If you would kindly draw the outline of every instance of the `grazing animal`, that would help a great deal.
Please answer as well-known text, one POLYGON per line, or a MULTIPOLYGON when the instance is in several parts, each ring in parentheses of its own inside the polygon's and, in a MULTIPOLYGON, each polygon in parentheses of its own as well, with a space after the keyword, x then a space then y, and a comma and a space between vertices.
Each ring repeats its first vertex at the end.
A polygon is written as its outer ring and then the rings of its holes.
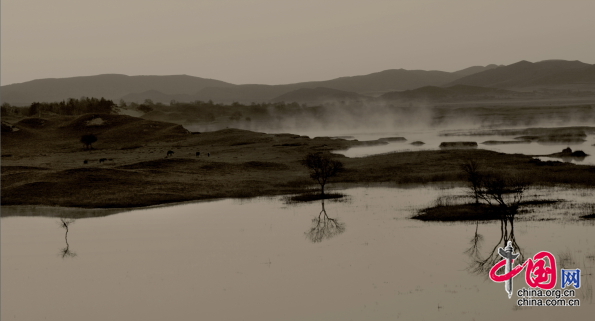
POLYGON ((173 156, 174 152, 175 151, 171 151, 171 150, 167 152, 167 156, 165 157, 168 157, 173 156))
POLYGON ((200 156, 200 152, 196 152, 196 157, 199 157, 200 156))
POLYGON ((83 164, 84 162, 84 164, 88 164, 88 160, 84 160, 83 164))
POLYGON ((99 163, 102 163, 108 160, 105 158, 101 158, 100 160, 99 158, 99 163))
POLYGON ((207 157, 210 157, 210 153, 211 152, 207 153, 207 157))

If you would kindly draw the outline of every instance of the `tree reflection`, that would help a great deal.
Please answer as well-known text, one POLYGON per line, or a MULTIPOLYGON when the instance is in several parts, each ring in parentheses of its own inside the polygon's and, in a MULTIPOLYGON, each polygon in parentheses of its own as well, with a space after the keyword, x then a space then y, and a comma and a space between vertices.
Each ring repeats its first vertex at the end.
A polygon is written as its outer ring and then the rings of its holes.
POLYGON ((521 249, 516 240, 514 232, 514 222, 515 214, 510 215, 502 215, 500 222, 501 237, 497 243, 485 257, 481 255, 481 244, 484 240, 482 235, 478 233, 478 227, 479 221, 476 222, 476 229, 473 237, 470 241, 471 247, 464 252, 469 255, 472 260, 469 271, 476 274, 486 274, 494 265, 503 258, 498 253, 499 246, 503 248, 507 245, 508 241, 511 241, 515 251, 520 254, 516 260, 524 263, 524 256, 521 249))
POLYGON ((318 215, 312 219, 313 226, 305 233, 306 237, 311 241, 315 243, 320 242, 325 239, 329 239, 345 231, 345 224, 337 219, 335 218, 331 218, 327 215, 324 204, 324 198, 321 202, 322 206, 322 209, 318 215))
POLYGON ((71 251, 69 248, 68 238, 69 226, 75 222, 76 221, 75 219, 67 218, 60 218, 60 226, 65 229, 65 240, 66 246, 62 249, 60 250, 60 254, 62 258, 72 257, 76 257, 77 255, 76 253, 71 251))

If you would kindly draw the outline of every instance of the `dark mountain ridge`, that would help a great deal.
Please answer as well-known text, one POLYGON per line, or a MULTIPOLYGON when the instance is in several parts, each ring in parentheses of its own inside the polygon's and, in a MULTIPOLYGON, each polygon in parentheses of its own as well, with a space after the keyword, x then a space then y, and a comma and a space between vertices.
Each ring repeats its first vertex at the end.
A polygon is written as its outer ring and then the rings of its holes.
MULTIPOLYGON (((172 76, 130 76, 113 74, 55 79, 40 79, 18 84, 2 86, 0 90, 2 101, 15 105, 28 105, 34 102, 52 102, 81 97, 103 97, 117 102, 121 99, 130 102, 142 103, 147 98, 155 102, 168 103, 172 100, 187 102, 198 100, 222 103, 241 102, 239 103, 267 102, 299 89, 315 89, 320 87, 363 95, 378 96, 390 92, 411 90, 428 86, 441 87, 450 87, 457 85, 522 90, 531 90, 536 87, 557 88, 564 86, 572 88, 578 84, 586 84, 587 90, 591 86, 595 89, 595 66, 578 61, 548 60, 535 63, 522 61, 506 66, 491 65, 470 67, 454 72, 394 69, 363 75, 339 78, 323 81, 302 82, 293 84, 273 85, 249 84, 237 85, 217 80, 184 75, 172 76)), ((433 89, 438 94, 439 90, 433 89)))
POLYGON ((476 66, 453 73, 437 71, 394 69, 363 75, 344 77, 323 81, 316 81, 279 85, 270 85, 252 84, 236 85, 222 81, 184 75, 174 76, 131 76, 112 74, 79 77, 42 79, 16 84, 1 86, 2 101, 15 105, 28 105, 34 102, 52 102, 85 96, 90 97, 102 97, 116 101, 121 100, 140 103, 147 99, 157 102, 168 103, 172 100, 187 102, 197 100, 230 103, 235 101, 242 102, 265 102, 292 91, 303 88, 313 89, 320 87, 364 94, 380 94, 390 91, 411 89, 431 85, 438 86, 454 80, 470 72, 482 70, 489 67, 476 66))
POLYGON ((484 71, 457 79, 446 85, 449 86, 461 84, 474 86, 504 88, 521 88, 547 84, 552 85, 572 84, 584 82, 588 82, 595 83, 595 66, 577 61, 549 60, 533 63, 524 60, 513 64, 484 71))

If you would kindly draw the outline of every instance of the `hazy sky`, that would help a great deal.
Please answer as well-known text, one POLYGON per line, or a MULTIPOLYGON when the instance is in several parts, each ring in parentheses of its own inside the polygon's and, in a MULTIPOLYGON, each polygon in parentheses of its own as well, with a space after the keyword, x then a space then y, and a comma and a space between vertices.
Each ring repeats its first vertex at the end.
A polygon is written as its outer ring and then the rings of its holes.
POLYGON ((189 0, 152 1, 146 0, 1 0, 1 85, 43 78, 54 78, 111 73, 134 75, 160 75, 183 74, 216 79, 238 84, 251 83, 279 84, 357 75, 397 68, 453 71, 475 65, 508 64, 522 60, 535 61, 550 59, 578 60, 595 64, 595 0, 548 1, 544 0, 451 1, 376 1, 318 0, 314 1, 222 0, 207 1, 189 0))

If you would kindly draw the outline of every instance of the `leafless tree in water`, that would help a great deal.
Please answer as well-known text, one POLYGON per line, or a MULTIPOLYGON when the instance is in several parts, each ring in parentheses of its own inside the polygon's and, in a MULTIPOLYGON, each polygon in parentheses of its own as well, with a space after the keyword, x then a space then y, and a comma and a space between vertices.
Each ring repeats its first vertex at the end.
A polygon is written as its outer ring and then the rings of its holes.
POLYGON ((495 209, 502 215, 509 220, 512 226, 514 221, 514 217, 518 211, 518 207, 522 201, 524 193, 530 185, 529 180, 525 177, 518 175, 507 175, 500 173, 491 173, 493 174, 484 175, 482 181, 482 187, 479 196, 490 205, 496 207, 495 209))

